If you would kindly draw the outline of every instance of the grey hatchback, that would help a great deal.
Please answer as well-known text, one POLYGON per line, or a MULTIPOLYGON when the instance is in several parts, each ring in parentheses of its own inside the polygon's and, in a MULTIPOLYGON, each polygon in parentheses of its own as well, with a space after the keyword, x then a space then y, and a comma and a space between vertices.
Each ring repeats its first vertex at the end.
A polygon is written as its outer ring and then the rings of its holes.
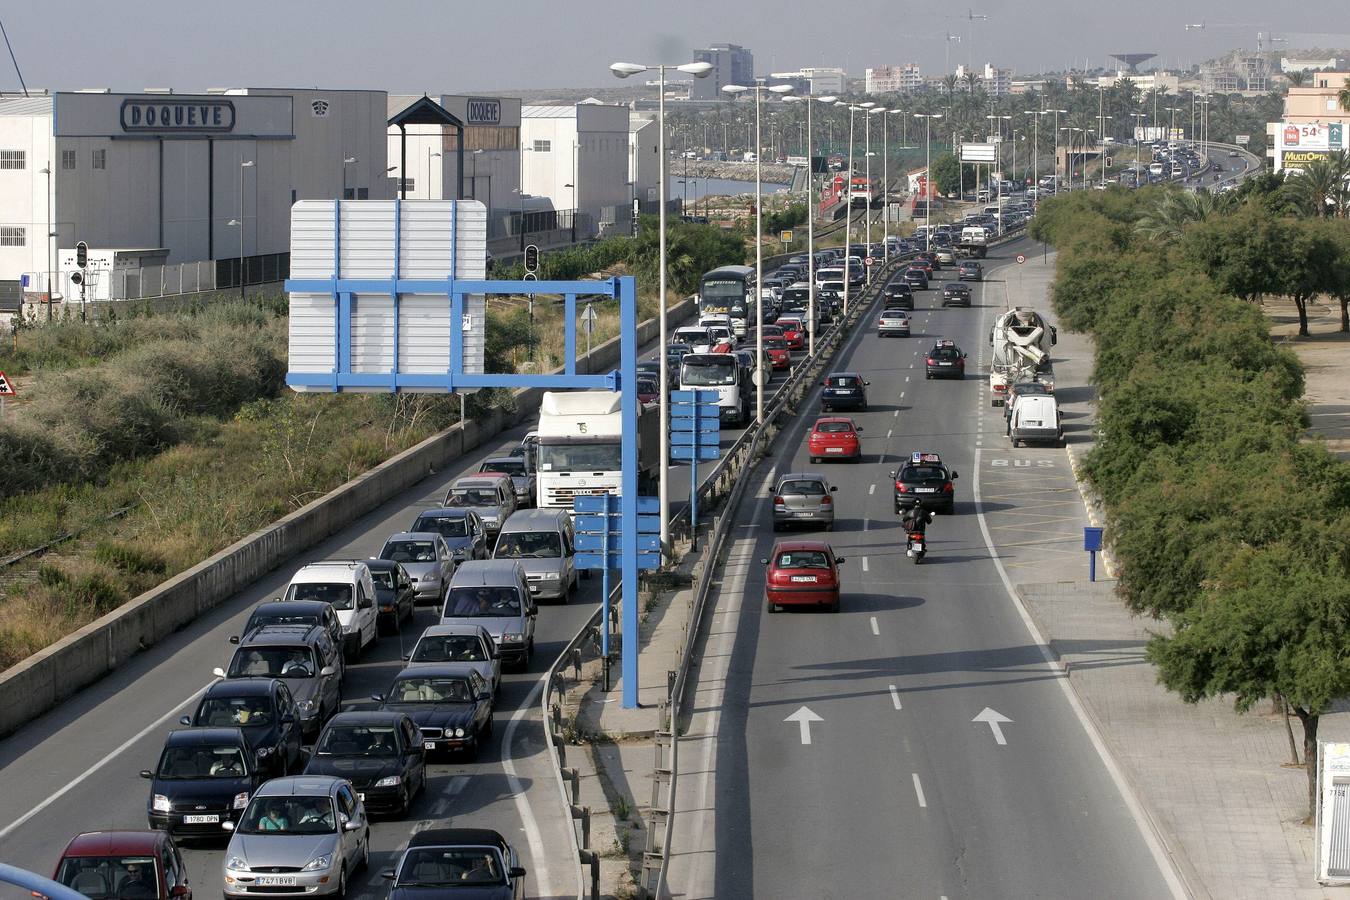
POLYGON ((773 527, 775 531, 790 525, 813 525, 831 531, 835 518, 835 507, 832 494, 838 490, 822 475, 813 473, 788 473, 779 478, 774 490, 773 503, 773 527))

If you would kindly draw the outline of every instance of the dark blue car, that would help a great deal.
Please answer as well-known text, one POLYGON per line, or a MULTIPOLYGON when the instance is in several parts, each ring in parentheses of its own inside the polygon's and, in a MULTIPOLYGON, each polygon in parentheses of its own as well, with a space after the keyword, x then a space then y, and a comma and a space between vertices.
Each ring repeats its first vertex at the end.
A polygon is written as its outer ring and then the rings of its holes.
POLYGON ((523 900, 526 870, 520 866, 517 851, 497 832, 489 829, 445 828, 416 831, 395 866, 382 872, 382 877, 391 882, 388 900, 429 900, 452 897, 456 900, 523 900))
POLYGON ((221 827, 223 822, 237 822, 253 792, 266 778, 256 761, 255 754, 240 728, 191 728, 172 732, 168 735, 155 770, 142 770, 141 776, 151 781, 151 792, 146 804, 149 827, 182 836, 227 837, 229 833, 221 827))

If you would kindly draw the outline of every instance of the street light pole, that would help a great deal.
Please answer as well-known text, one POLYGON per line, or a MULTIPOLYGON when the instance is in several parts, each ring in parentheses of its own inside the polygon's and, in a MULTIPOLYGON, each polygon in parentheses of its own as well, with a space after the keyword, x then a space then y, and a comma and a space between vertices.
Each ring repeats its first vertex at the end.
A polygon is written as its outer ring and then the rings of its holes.
POLYGON ((852 207, 852 188, 854 168, 854 126, 855 114, 861 107, 847 103, 849 110, 849 146, 845 184, 846 223, 844 252, 843 257, 844 270, 842 303, 843 313, 847 315, 849 306, 851 233, 852 207))
MULTIPOLYGON (((659 74, 658 127, 659 232, 658 241, 659 294, 658 299, 659 343, 658 357, 660 390, 659 395, 659 480, 658 484, 660 535, 663 556, 669 553, 669 422, 670 416, 668 383, 667 324, 667 258, 666 209, 668 187, 665 130, 665 76, 667 65, 663 64, 652 66, 632 63, 616 62, 610 66, 611 73, 621 79, 656 68, 659 74)), ((695 62, 672 67, 699 78, 707 77, 713 67, 709 62, 695 62)))
POLYGON ((931 123, 934 118, 943 118, 941 113, 926 114, 922 113, 915 113, 913 117, 925 119, 925 172, 924 176, 925 192, 925 251, 929 251, 931 247, 931 210, 932 188, 931 163, 931 123))
MULTIPOLYGON (((255 165, 253 160, 241 161, 240 186, 240 220, 239 224, 240 232, 240 298, 245 300, 246 294, 245 290, 246 280, 245 253, 245 231, 244 198, 244 170, 255 165)), ((345 197, 345 177, 346 169, 344 160, 344 199, 345 197)))
POLYGON ((47 320, 51 321, 53 317, 52 307, 54 303, 54 295, 53 288, 56 265, 54 243, 52 179, 52 170, 50 165, 40 170, 46 177, 47 236, 47 255, 49 265, 47 283, 47 320))
POLYGON ((807 207, 808 251, 807 255, 808 277, 808 356, 813 358, 815 351, 816 287, 815 280, 814 221, 817 211, 817 196, 815 190, 815 175, 813 167, 813 154, 812 143, 814 139, 812 120, 812 110, 815 103, 833 104, 837 98, 833 96, 815 97, 808 95, 793 97, 785 97, 785 101, 803 102, 806 107, 806 128, 805 151, 808 173, 806 192, 807 207))
MULTIPOLYGON (((428 147, 426 192, 428 199, 435 199, 432 194, 431 190, 432 178, 432 166, 431 162, 432 158, 438 158, 443 155, 439 152, 433 152, 428 147)), ((475 181, 475 198, 476 200, 476 179, 475 181)), ((475 176, 476 174, 476 161, 475 163, 475 176)))

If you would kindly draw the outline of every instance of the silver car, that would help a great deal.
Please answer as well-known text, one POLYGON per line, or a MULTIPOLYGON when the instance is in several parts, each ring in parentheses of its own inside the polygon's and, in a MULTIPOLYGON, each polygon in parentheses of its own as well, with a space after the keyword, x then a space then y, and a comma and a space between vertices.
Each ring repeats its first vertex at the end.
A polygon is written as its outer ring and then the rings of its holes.
POLYGON ((415 603, 424 601, 438 604, 442 601, 454 574, 455 560, 444 538, 437 532, 403 532, 390 535, 377 558, 400 563, 412 581, 415 592, 415 603))
POLYGON ((534 506, 537 476, 530 470, 528 457, 520 457, 506 456, 490 458, 480 464, 479 473, 498 473, 507 475, 512 482, 518 510, 534 506))
POLYGON ((223 890, 225 898, 326 896, 344 898, 353 873, 367 866, 370 848, 370 827, 364 807, 347 780, 329 776, 292 776, 270 780, 255 792, 237 825, 232 822, 221 823, 225 829, 232 832, 223 863, 223 890))
POLYGON ((775 531, 790 525, 811 525, 832 531, 835 518, 835 506, 832 494, 838 490, 822 475, 813 473, 789 473, 780 477, 775 487, 773 499, 773 527, 775 531))
POLYGON ((537 606, 532 595, 522 566, 515 560, 469 561, 460 566, 452 582, 440 624, 458 624, 481 625, 492 635, 499 653, 505 660, 517 663, 523 671, 528 667, 533 652, 537 606))
POLYGON ((453 482, 448 491, 444 503, 446 508, 463 508, 472 509, 479 514, 486 530, 489 544, 494 543, 501 527, 517 506, 514 486, 509 476, 498 473, 486 473, 461 477, 453 482))
POLYGON ((412 664, 464 663, 473 666, 491 687, 495 695, 499 689, 501 676, 501 662, 492 635, 480 624, 440 624, 431 626, 424 631, 412 651, 404 658, 412 664))
POLYGON ((890 308, 884 310, 879 317, 877 326, 879 338, 893 335, 910 336, 911 330, 910 320, 906 311, 898 308, 890 308))

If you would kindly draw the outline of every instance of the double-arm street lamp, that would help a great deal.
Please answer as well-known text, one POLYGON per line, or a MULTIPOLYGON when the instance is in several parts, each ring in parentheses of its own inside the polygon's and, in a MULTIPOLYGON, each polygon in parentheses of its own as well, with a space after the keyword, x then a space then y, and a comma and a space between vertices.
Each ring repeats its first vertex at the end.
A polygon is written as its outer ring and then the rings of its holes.
POLYGON ((785 102, 797 102, 804 103, 806 108, 806 141, 805 145, 808 173, 806 192, 807 206, 807 217, 808 313, 807 317, 808 339, 808 356, 814 356, 815 346, 815 304, 816 292, 814 238, 814 219, 817 211, 818 199, 815 189, 814 157, 812 147, 814 139, 812 124, 812 108, 815 102, 833 104, 837 98, 833 96, 814 97, 807 95, 784 97, 785 102))
POLYGON ((924 228, 925 232, 925 251, 931 250, 931 228, 930 224, 932 192, 931 157, 931 123, 933 119, 940 119, 944 115, 940 113, 914 113, 913 118, 925 120, 925 172, 924 176, 925 194, 924 202, 925 218, 924 228))
POLYGON ((666 351, 667 335, 667 239, 666 231, 667 175, 665 109, 665 84, 667 68, 672 69, 701 78, 707 77, 714 67, 708 62, 694 62, 673 66, 662 64, 649 65, 626 62, 615 62, 609 68, 616 78, 625 78, 655 69, 658 73, 659 94, 658 103, 658 121, 659 235, 658 239, 659 277, 658 319, 659 323, 659 347, 658 355, 660 391, 659 396, 659 503, 660 537, 663 554, 669 552, 669 432, 668 355, 666 351))

